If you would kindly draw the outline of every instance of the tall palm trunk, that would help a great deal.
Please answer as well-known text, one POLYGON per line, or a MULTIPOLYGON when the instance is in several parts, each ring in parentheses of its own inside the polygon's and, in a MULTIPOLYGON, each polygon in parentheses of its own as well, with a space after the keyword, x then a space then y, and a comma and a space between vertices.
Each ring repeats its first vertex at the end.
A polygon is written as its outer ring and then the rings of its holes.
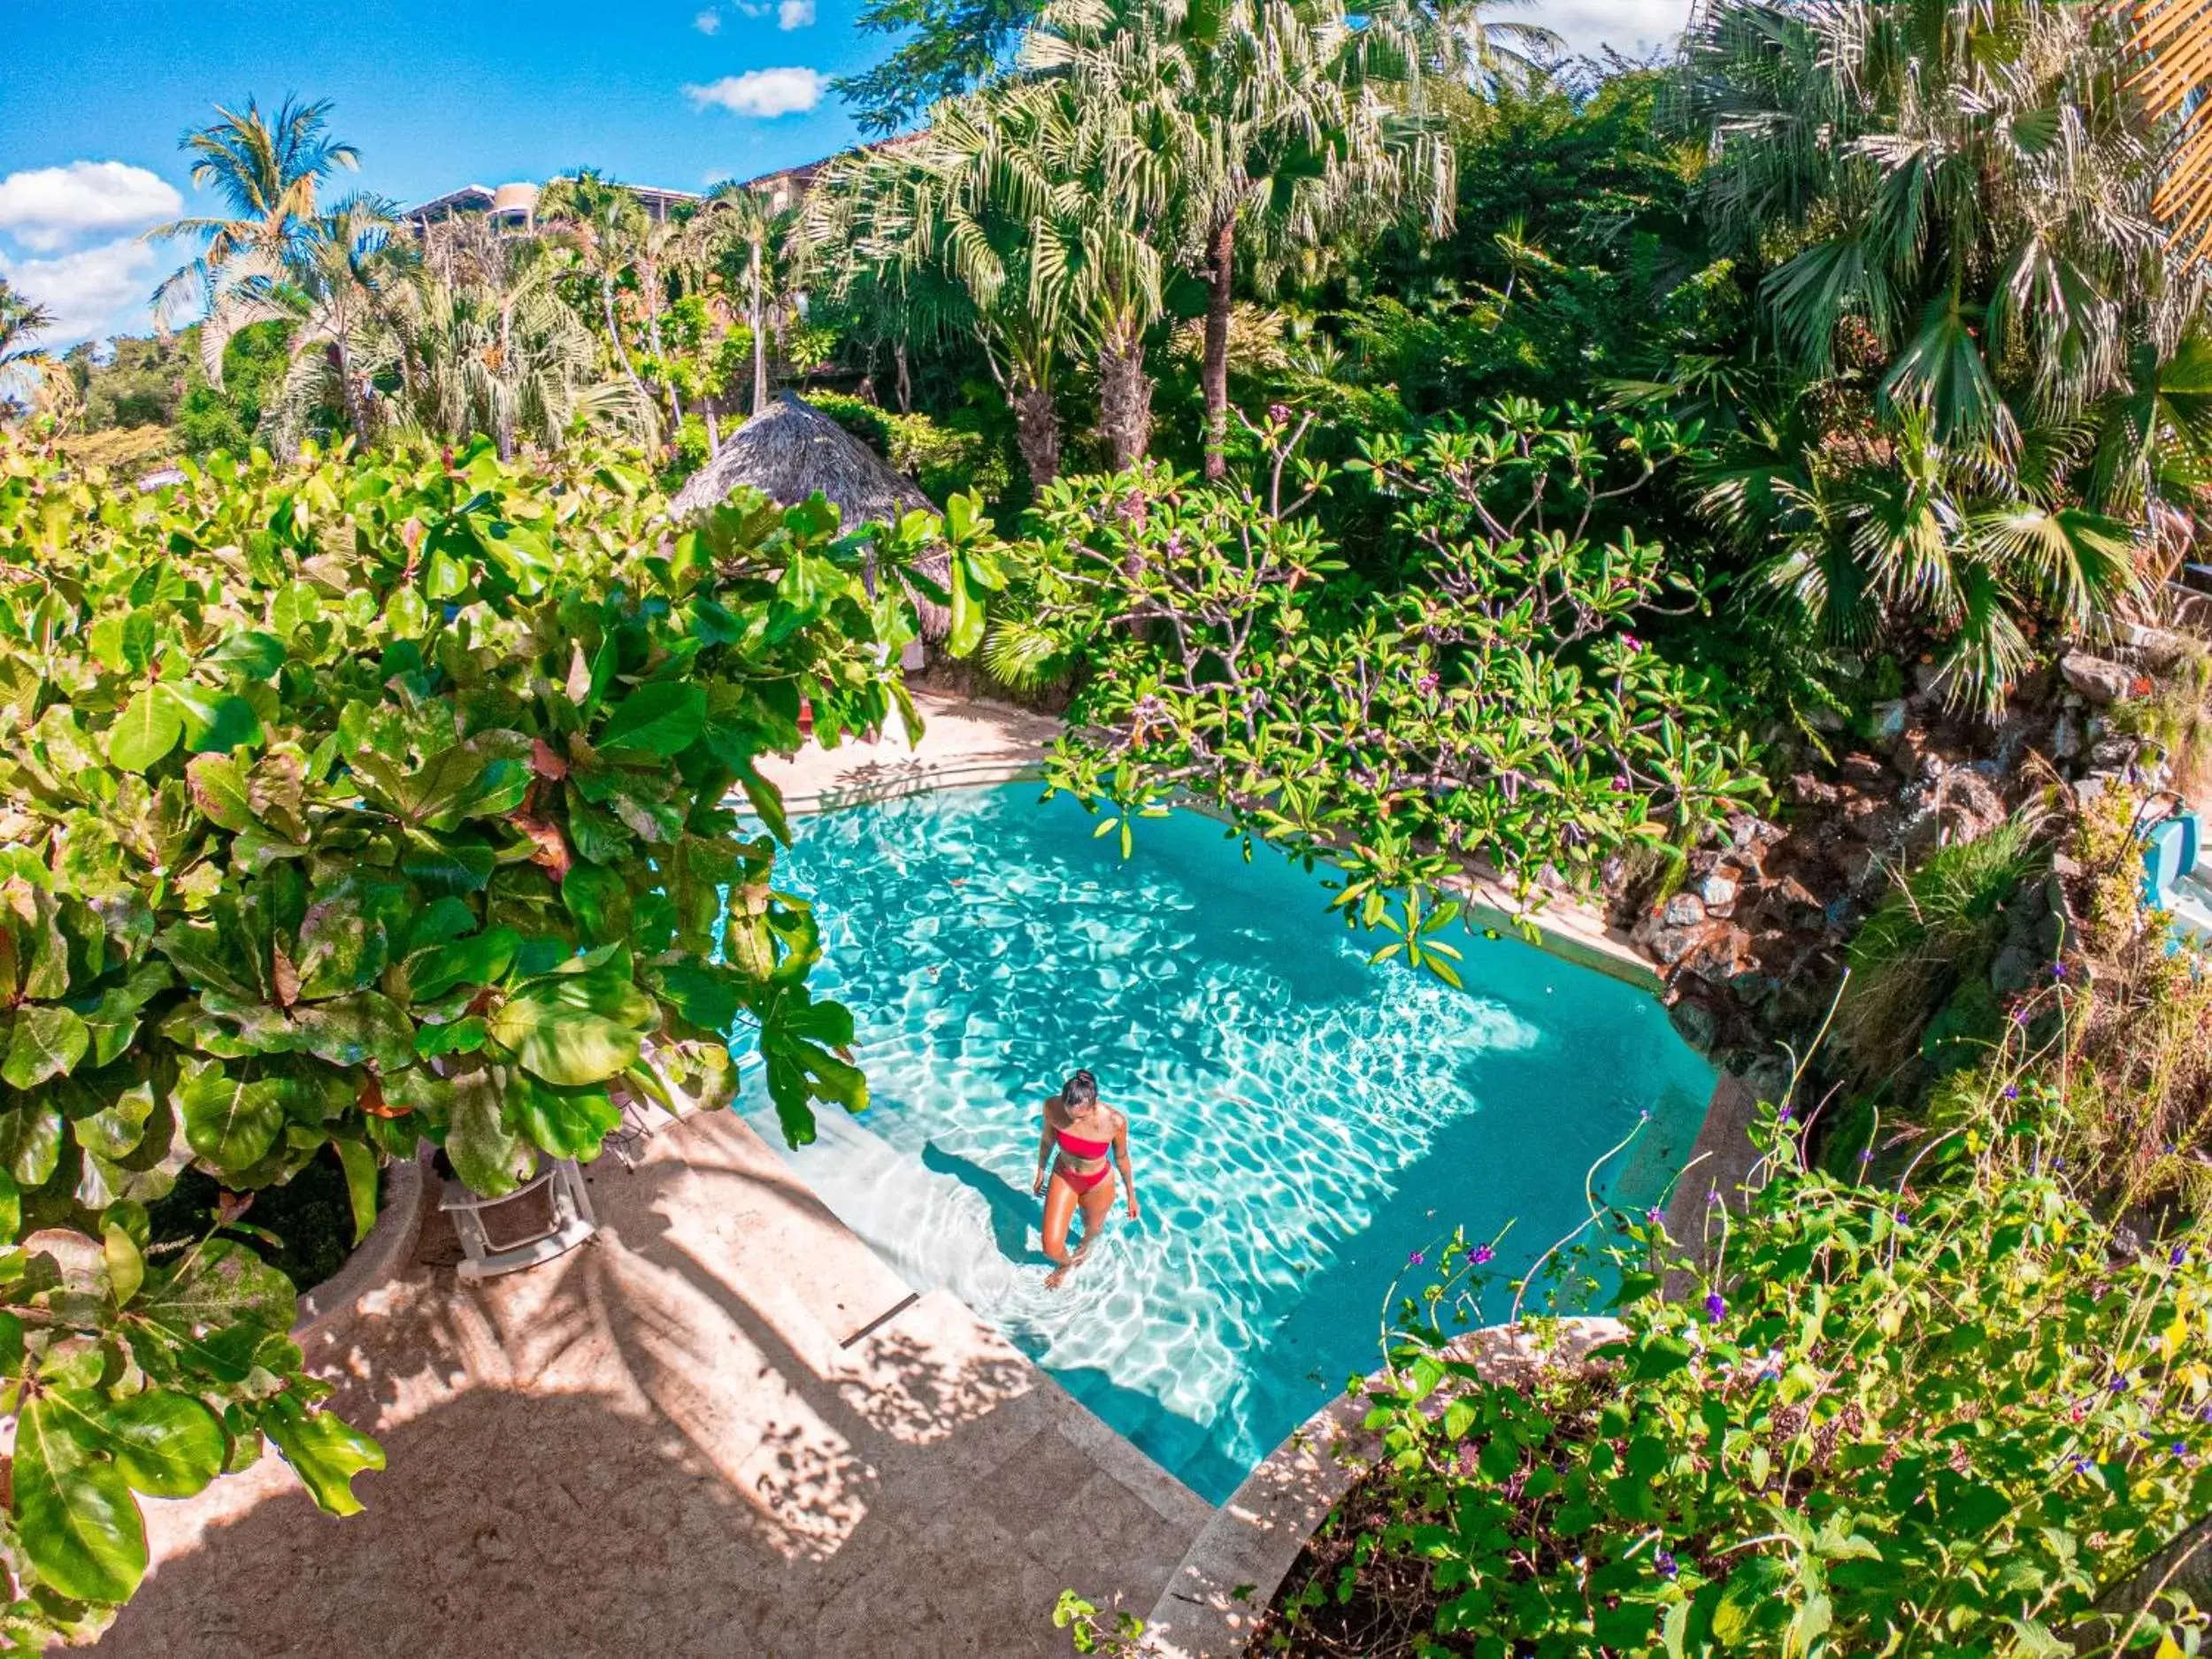
POLYGON ((753 339, 753 366, 752 413, 757 416, 764 411, 768 395, 765 344, 765 324, 762 297, 761 243, 757 236, 751 242, 749 262, 750 319, 753 339))
POLYGON ((1153 385, 1146 369, 1141 325, 1124 317, 1111 325, 1102 335, 1098 356, 1102 430, 1107 441, 1114 470, 1122 471, 1143 460, 1148 447, 1153 385))
POLYGON ((668 366, 658 321, 662 295, 660 278, 656 265, 648 263, 643 268, 646 290, 648 336, 655 358, 662 365, 672 422, 672 433, 680 429, 684 415, 680 396, 672 374, 668 374, 668 366))
POLYGON ((1034 489, 1041 490, 1057 477, 1061 437, 1056 403, 1049 388, 1026 377, 1018 378, 1010 401, 1017 423, 1016 441, 1034 489))
POLYGON ((1233 215, 1217 227, 1209 237, 1207 248, 1207 306, 1204 325, 1202 383, 1206 424, 1203 475, 1210 480, 1222 480, 1226 474, 1228 341, 1233 303, 1234 221, 1233 215))
POLYGON ((614 303, 614 285, 611 276, 602 275, 601 283, 604 317, 616 357, 626 376, 649 407, 650 394, 634 365, 622 339, 614 303))

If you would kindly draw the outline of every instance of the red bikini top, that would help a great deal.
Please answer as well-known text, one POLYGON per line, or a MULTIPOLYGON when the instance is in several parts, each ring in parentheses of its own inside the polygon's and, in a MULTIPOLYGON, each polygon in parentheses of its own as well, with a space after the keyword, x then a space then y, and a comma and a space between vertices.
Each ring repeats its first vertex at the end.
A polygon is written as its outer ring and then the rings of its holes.
POLYGON ((1086 1159, 1104 1157, 1110 1153, 1112 1142, 1109 1141, 1093 1141, 1078 1137, 1064 1130, 1056 1131, 1059 1144, 1064 1150, 1073 1156, 1086 1159))

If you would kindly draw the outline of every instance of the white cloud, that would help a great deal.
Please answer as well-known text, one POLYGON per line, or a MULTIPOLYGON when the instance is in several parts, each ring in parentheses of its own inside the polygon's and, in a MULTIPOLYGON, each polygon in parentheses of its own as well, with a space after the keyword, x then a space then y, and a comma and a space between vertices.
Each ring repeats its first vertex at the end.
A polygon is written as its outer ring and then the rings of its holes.
POLYGON ((779 27, 781 30, 789 31, 812 26, 816 20, 816 0, 780 0, 778 14, 779 27))
POLYGON ((152 172, 115 161, 78 160, 65 165, 17 172, 0 180, 0 229, 35 252, 54 252, 84 234, 142 227, 178 214, 183 204, 177 190, 152 172))
POLYGON ((683 90, 698 110, 717 105, 733 113, 767 119, 812 110, 818 104, 826 83, 824 77, 811 67, 780 67, 750 71, 737 76, 728 76, 704 86, 686 86, 683 90))
POLYGON ((1516 2, 1485 14, 1486 20, 1525 22, 1549 28, 1563 37, 1568 51, 1595 53, 1607 45, 1637 58, 1668 45, 1686 24, 1690 0, 1547 0, 1541 4, 1516 2))
POLYGON ((28 298, 54 312, 54 323, 42 334, 41 343, 57 351, 87 339, 150 332, 153 325, 148 302, 162 258, 157 250, 134 237, 126 237, 53 257, 14 260, 0 253, 0 274, 28 298))
POLYGON ((718 12, 712 9, 700 11, 694 18, 693 26, 698 32, 710 36, 718 33, 721 26, 721 19, 718 12))

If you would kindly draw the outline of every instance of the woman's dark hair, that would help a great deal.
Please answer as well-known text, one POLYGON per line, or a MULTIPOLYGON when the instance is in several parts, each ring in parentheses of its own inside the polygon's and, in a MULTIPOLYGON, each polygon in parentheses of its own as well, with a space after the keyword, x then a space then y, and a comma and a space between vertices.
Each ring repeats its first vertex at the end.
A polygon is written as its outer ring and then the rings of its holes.
POLYGON ((1061 1093, 1063 1105, 1078 1109, 1094 1103, 1098 1097, 1097 1084, 1090 1071, 1079 1069, 1066 1078, 1061 1093))

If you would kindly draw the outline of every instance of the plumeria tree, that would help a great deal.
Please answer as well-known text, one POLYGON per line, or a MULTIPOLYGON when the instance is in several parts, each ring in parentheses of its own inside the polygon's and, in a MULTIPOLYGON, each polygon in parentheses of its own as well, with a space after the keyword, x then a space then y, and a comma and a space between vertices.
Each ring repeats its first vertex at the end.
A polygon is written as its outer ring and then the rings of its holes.
POLYGON ((1006 556, 1012 595, 993 644, 995 666, 1079 659, 1087 671, 1048 780, 1105 813, 1101 829, 1132 843, 1142 820, 1188 795, 1213 803, 1245 830, 1338 871, 1336 905, 1350 923, 1394 934, 1381 949, 1455 980, 1447 931, 1464 912, 1453 884, 1473 865, 1494 867, 1529 906, 1550 890, 1594 886, 1607 858, 1637 841, 1694 837, 1762 786, 1694 683, 1635 635, 1640 615, 1701 604, 1658 547, 1625 530, 1601 541, 1592 527, 1677 457, 1681 436, 1665 424, 1593 422, 1519 402, 1500 407, 1482 427, 1370 439, 1357 467, 1392 505, 1409 580, 1386 590, 1352 582, 1305 508, 1331 477, 1291 453, 1301 433, 1281 411, 1256 434, 1271 456, 1256 490, 1206 488, 1158 469, 1063 483, 1039 503, 1043 533, 1006 556))

